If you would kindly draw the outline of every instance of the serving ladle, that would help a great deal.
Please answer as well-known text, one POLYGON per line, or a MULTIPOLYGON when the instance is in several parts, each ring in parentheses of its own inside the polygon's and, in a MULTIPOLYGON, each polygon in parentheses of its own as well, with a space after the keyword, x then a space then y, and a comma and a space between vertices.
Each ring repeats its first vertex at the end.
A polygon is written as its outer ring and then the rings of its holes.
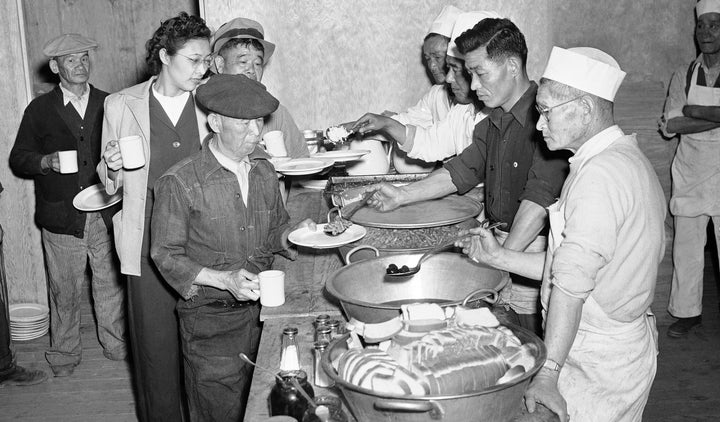
MULTIPOLYGON (((398 268, 396 264, 390 264, 386 270, 386 275, 390 277, 405 277, 413 275, 419 272, 422 264, 428 257, 441 251, 452 245, 456 242, 471 235, 467 234, 443 243, 425 252, 419 259, 417 264, 413 267, 402 266, 398 268)), ((499 222, 491 224, 484 229, 491 230, 497 227, 504 226, 507 224, 503 222, 499 222)))

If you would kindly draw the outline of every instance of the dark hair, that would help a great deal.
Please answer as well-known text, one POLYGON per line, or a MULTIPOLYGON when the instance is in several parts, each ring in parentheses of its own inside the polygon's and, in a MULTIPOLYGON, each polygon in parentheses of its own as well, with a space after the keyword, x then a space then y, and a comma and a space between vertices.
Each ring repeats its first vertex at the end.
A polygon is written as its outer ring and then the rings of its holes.
POLYGON ((221 56, 226 59, 225 54, 231 49, 238 47, 247 47, 251 46, 255 48, 255 49, 264 53, 264 47, 262 43, 256 39, 252 38, 233 38, 224 43, 220 49, 217 54, 221 56))
POLYGON ((206 25, 204 20, 200 17, 189 15, 185 12, 181 12, 178 16, 163 21, 160 26, 154 33, 151 39, 146 42, 146 62, 152 75, 158 75, 163 66, 159 56, 160 50, 164 48, 169 55, 175 55, 179 49, 183 47, 188 40, 200 38, 209 40, 211 35, 211 31, 206 25))
POLYGON ((487 52, 488 58, 492 60, 503 59, 514 56, 521 59, 523 66, 526 64, 528 50, 524 36, 513 22, 508 19, 486 18, 477 23, 473 28, 462 33, 455 41, 460 52, 464 55, 471 51, 479 48, 485 46, 487 52))
POLYGON ((450 38, 444 35, 432 32, 430 33, 429 33, 424 37, 423 42, 425 42, 430 39, 436 37, 443 39, 445 42, 449 42, 450 40, 450 38))

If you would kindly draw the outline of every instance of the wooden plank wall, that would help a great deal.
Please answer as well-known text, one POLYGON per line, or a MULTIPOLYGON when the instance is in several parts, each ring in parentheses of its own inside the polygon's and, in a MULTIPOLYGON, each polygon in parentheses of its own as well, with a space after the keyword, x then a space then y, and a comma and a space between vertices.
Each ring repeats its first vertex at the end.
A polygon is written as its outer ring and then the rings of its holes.
POLYGON ((25 73, 22 58, 26 52, 29 64, 32 95, 48 92, 57 81, 49 70, 41 49, 47 40, 66 32, 78 32, 97 40, 101 47, 92 55, 93 67, 91 83, 108 92, 114 92, 143 80, 147 77, 144 62, 146 41, 161 21, 184 10, 197 15, 197 0, 6 0, 0 2, 0 51, 5 59, 0 64, 5 83, 0 84, 0 160, 0 180, 5 188, 0 201, 0 222, 5 230, 5 252, 11 302, 35 302, 46 303, 45 277, 39 231, 33 222, 34 202, 32 181, 17 178, 9 171, 7 158, 12 147, 23 111, 30 99, 26 94, 25 73), (22 50, 20 22, 24 19, 27 51, 22 50))

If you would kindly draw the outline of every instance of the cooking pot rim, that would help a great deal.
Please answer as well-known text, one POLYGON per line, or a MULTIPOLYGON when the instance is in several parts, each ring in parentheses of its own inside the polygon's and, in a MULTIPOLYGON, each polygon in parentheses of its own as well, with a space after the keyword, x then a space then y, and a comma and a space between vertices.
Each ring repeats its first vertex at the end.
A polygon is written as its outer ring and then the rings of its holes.
MULTIPOLYGON (((353 266, 366 265, 373 261, 383 260, 391 258, 396 258, 406 256, 415 256, 420 257, 423 253, 405 253, 402 254, 383 256, 371 258, 347 264, 334 271, 326 281, 325 288, 332 296, 341 302, 373 308, 391 310, 399 310, 400 306, 386 305, 368 302, 350 298, 343 295, 336 289, 333 282, 340 273, 353 270, 353 266)), ((462 303, 465 297, 456 300, 441 303, 440 307, 456 306, 462 303)), ((467 259, 469 263, 481 268, 493 270, 498 270, 485 264, 477 262, 467 259)), ((495 286, 486 287, 497 291, 502 287, 502 280, 501 278, 495 286)), ((458 254, 453 252, 441 252, 436 255, 449 255, 458 256, 458 254)), ((387 282, 392 284, 392 281, 387 282)))
POLYGON ((379 393, 370 389, 364 388, 348 382, 339 377, 330 361, 330 356, 332 351, 342 341, 346 341, 350 334, 348 333, 336 338, 331 342, 326 351, 322 356, 321 363, 324 370, 336 384, 353 391, 377 397, 391 399, 417 401, 438 400, 448 400, 472 397, 496 392, 512 387, 532 378, 541 368, 547 357, 547 350, 543 342, 538 336, 526 329, 513 324, 504 324, 504 326, 510 329, 515 334, 522 333, 521 336, 526 337, 530 339, 531 344, 535 345, 538 352, 535 361, 533 368, 520 377, 508 383, 498 384, 488 388, 478 391, 460 394, 450 395, 432 395, 420 396, 396 394, 384 393, 379 393))

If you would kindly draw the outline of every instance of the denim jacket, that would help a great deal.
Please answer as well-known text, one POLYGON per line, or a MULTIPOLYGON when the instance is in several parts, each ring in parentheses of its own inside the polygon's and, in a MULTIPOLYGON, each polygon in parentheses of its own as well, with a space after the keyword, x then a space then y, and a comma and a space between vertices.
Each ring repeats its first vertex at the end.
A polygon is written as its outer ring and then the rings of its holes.
MULTIPOLYGON (((158 179, 154 187, 155 202, 151 224, 151 255, 166 281, 187 300, 194 294, 193 282, 203 267, 221 271, 231 271, 243 268, 254 273, 271 268, 274 254, 283 250, 281 239, 282 233, 289 225, 289 216, 282 202, 275 170, 263 152, 257 149, 250 155, 251 165, 249 177, 248 206, 243 202, 239 184, 235 174, 221 166, 210 150, 206 142, 200 152, 177 163, 158 179)), ((206 298, 215 297, 211 288, 203 288, 206 298)), ((228 293, 217 290, 217 298, 226 298, 228 293)))

